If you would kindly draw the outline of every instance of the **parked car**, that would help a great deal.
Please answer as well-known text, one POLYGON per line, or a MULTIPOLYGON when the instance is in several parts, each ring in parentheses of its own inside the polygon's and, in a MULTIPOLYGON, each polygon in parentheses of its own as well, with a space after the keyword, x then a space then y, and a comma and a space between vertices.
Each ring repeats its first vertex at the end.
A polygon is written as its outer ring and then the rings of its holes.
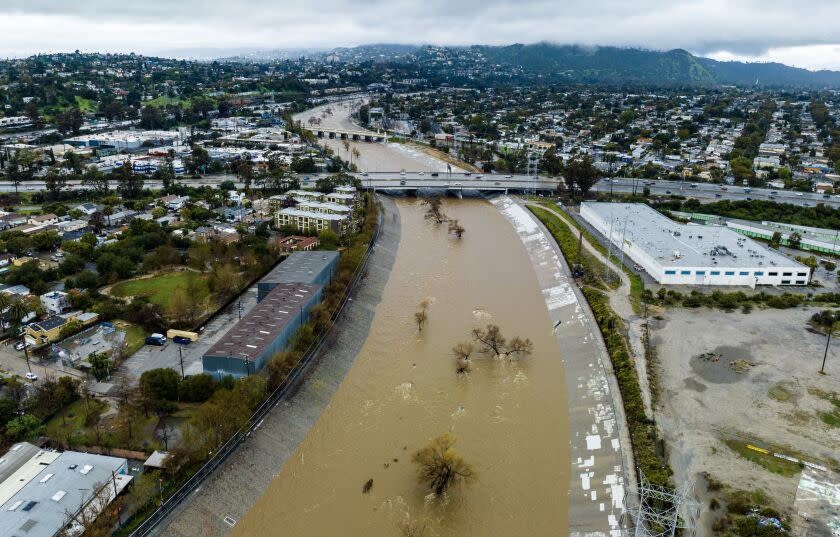
POLYGON ((29 372, 24 376, 29 380, 32 381, 37 381, 38 378, 36 374, 29 372))
POLYGON ((17 350, 20 351, 24 349, 25 345, 23 342, 19 342, 13 347, 17 350))
POLYGON ((151 345, 161 346, 165 345, 167 337, 162 334, 155 333, 145 338, 145 343, 151 345))
POLYGON ((181 336, 174 336, 172 340, 174 343, 184 345, 189 345, 193 341, 188 338, 181 336))

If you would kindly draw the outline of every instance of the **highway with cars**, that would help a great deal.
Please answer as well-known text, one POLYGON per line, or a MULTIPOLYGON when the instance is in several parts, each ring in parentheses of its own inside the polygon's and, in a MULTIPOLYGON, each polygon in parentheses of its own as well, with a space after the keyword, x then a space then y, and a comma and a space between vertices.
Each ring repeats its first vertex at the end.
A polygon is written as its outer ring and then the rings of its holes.
POLYGON ((730 200, 734 201, 751 200, 766 200, 803 206, 814 206, 822 204, 835 208, 840 207, 840 196, 815 193, 762 188, 754 188, 706 183, 695 183, 688 181, 657 181, 629 178, 617 178, 613 179, 602 179, 591 189, 596 192, 607 193, 611 191, 615 193, 642 193, 646 186, 653 195, 681 195, 708 201, 730 200))

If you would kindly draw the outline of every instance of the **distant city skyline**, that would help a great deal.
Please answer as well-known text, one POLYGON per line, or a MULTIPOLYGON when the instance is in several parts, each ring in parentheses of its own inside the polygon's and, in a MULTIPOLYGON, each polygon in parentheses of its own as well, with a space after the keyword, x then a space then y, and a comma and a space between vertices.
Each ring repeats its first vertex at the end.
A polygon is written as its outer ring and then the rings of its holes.
POLYGON ((152 55, 207 58, 257 50, 348 47, 373 43, 395 43, 453 45, 530 43, 544 41, 562 44, 605 45, 663 50, 678 48, 719 60, 774 61, 802 68, 840 70, 840 40, 831 21, 840 19, 840 3, 824 0, 811 0, 795 3, 782 0, 689 0, 680 2, 641 0, 631 3, 614 0, 566 0, 561 4, 546 0, 463 0, 456 2, 440 0, 368 0, 324 0, 316 4, 300 0, 255 0, 242 4, 213 0, 172 2, 157 0, 123 4, 94 0, 74 4, 49 0, 6 0, 0 7, 0 57, 27 56, 35 53, 80 51, 91 52, 134 52, 152 55))

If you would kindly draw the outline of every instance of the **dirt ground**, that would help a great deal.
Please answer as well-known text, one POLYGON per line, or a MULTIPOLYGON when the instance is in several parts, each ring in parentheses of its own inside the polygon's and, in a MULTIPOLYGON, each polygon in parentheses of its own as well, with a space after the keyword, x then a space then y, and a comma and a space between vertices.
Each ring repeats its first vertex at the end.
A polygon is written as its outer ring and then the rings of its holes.
POLYGON ((656 370, 660 392, 657 420, 664 434, 676 480, 695 479, 703 471, 727 485, 744 490, 762 489, 783 510, 791 511, 799 480, 799 474, 788 477, 771 472, 737 454, 724 443, 725 439, 734 439, 827 464, 839 458, 840 427, 825 424, 819 414, 835 410, 824 394, 840 391, 840 340, 829 352, 825 375, 818 374, 826 342, 825 336, 808 330, 807 321, 816 309, 802 308, 794 310, 756 310, 748 314, 707 309, 677 309, 666 309, 659 320, 652 322, 652 340, 658 355, 656 370))

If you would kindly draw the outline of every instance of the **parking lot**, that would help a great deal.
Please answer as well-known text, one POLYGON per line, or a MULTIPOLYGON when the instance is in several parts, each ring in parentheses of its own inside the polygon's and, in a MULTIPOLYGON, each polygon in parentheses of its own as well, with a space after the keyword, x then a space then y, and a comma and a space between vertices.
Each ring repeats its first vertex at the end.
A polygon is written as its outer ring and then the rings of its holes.
POLYGON ((257 289, 255 285, 241 294, 240 301, 235 301, 217 316, 201 331, 198 341, 187 345, 177 344, 168 339, 164 346, 145 345, 122 364, 116 375, 127 375, 131 384, 136 384, 143 372, 159 368, 171 368, 181 373, 183 364, 183 374, 188 375, 200 374, 203 370, 201 359, 204 353, 230 329, 236 322, 256 305, 257 289))

